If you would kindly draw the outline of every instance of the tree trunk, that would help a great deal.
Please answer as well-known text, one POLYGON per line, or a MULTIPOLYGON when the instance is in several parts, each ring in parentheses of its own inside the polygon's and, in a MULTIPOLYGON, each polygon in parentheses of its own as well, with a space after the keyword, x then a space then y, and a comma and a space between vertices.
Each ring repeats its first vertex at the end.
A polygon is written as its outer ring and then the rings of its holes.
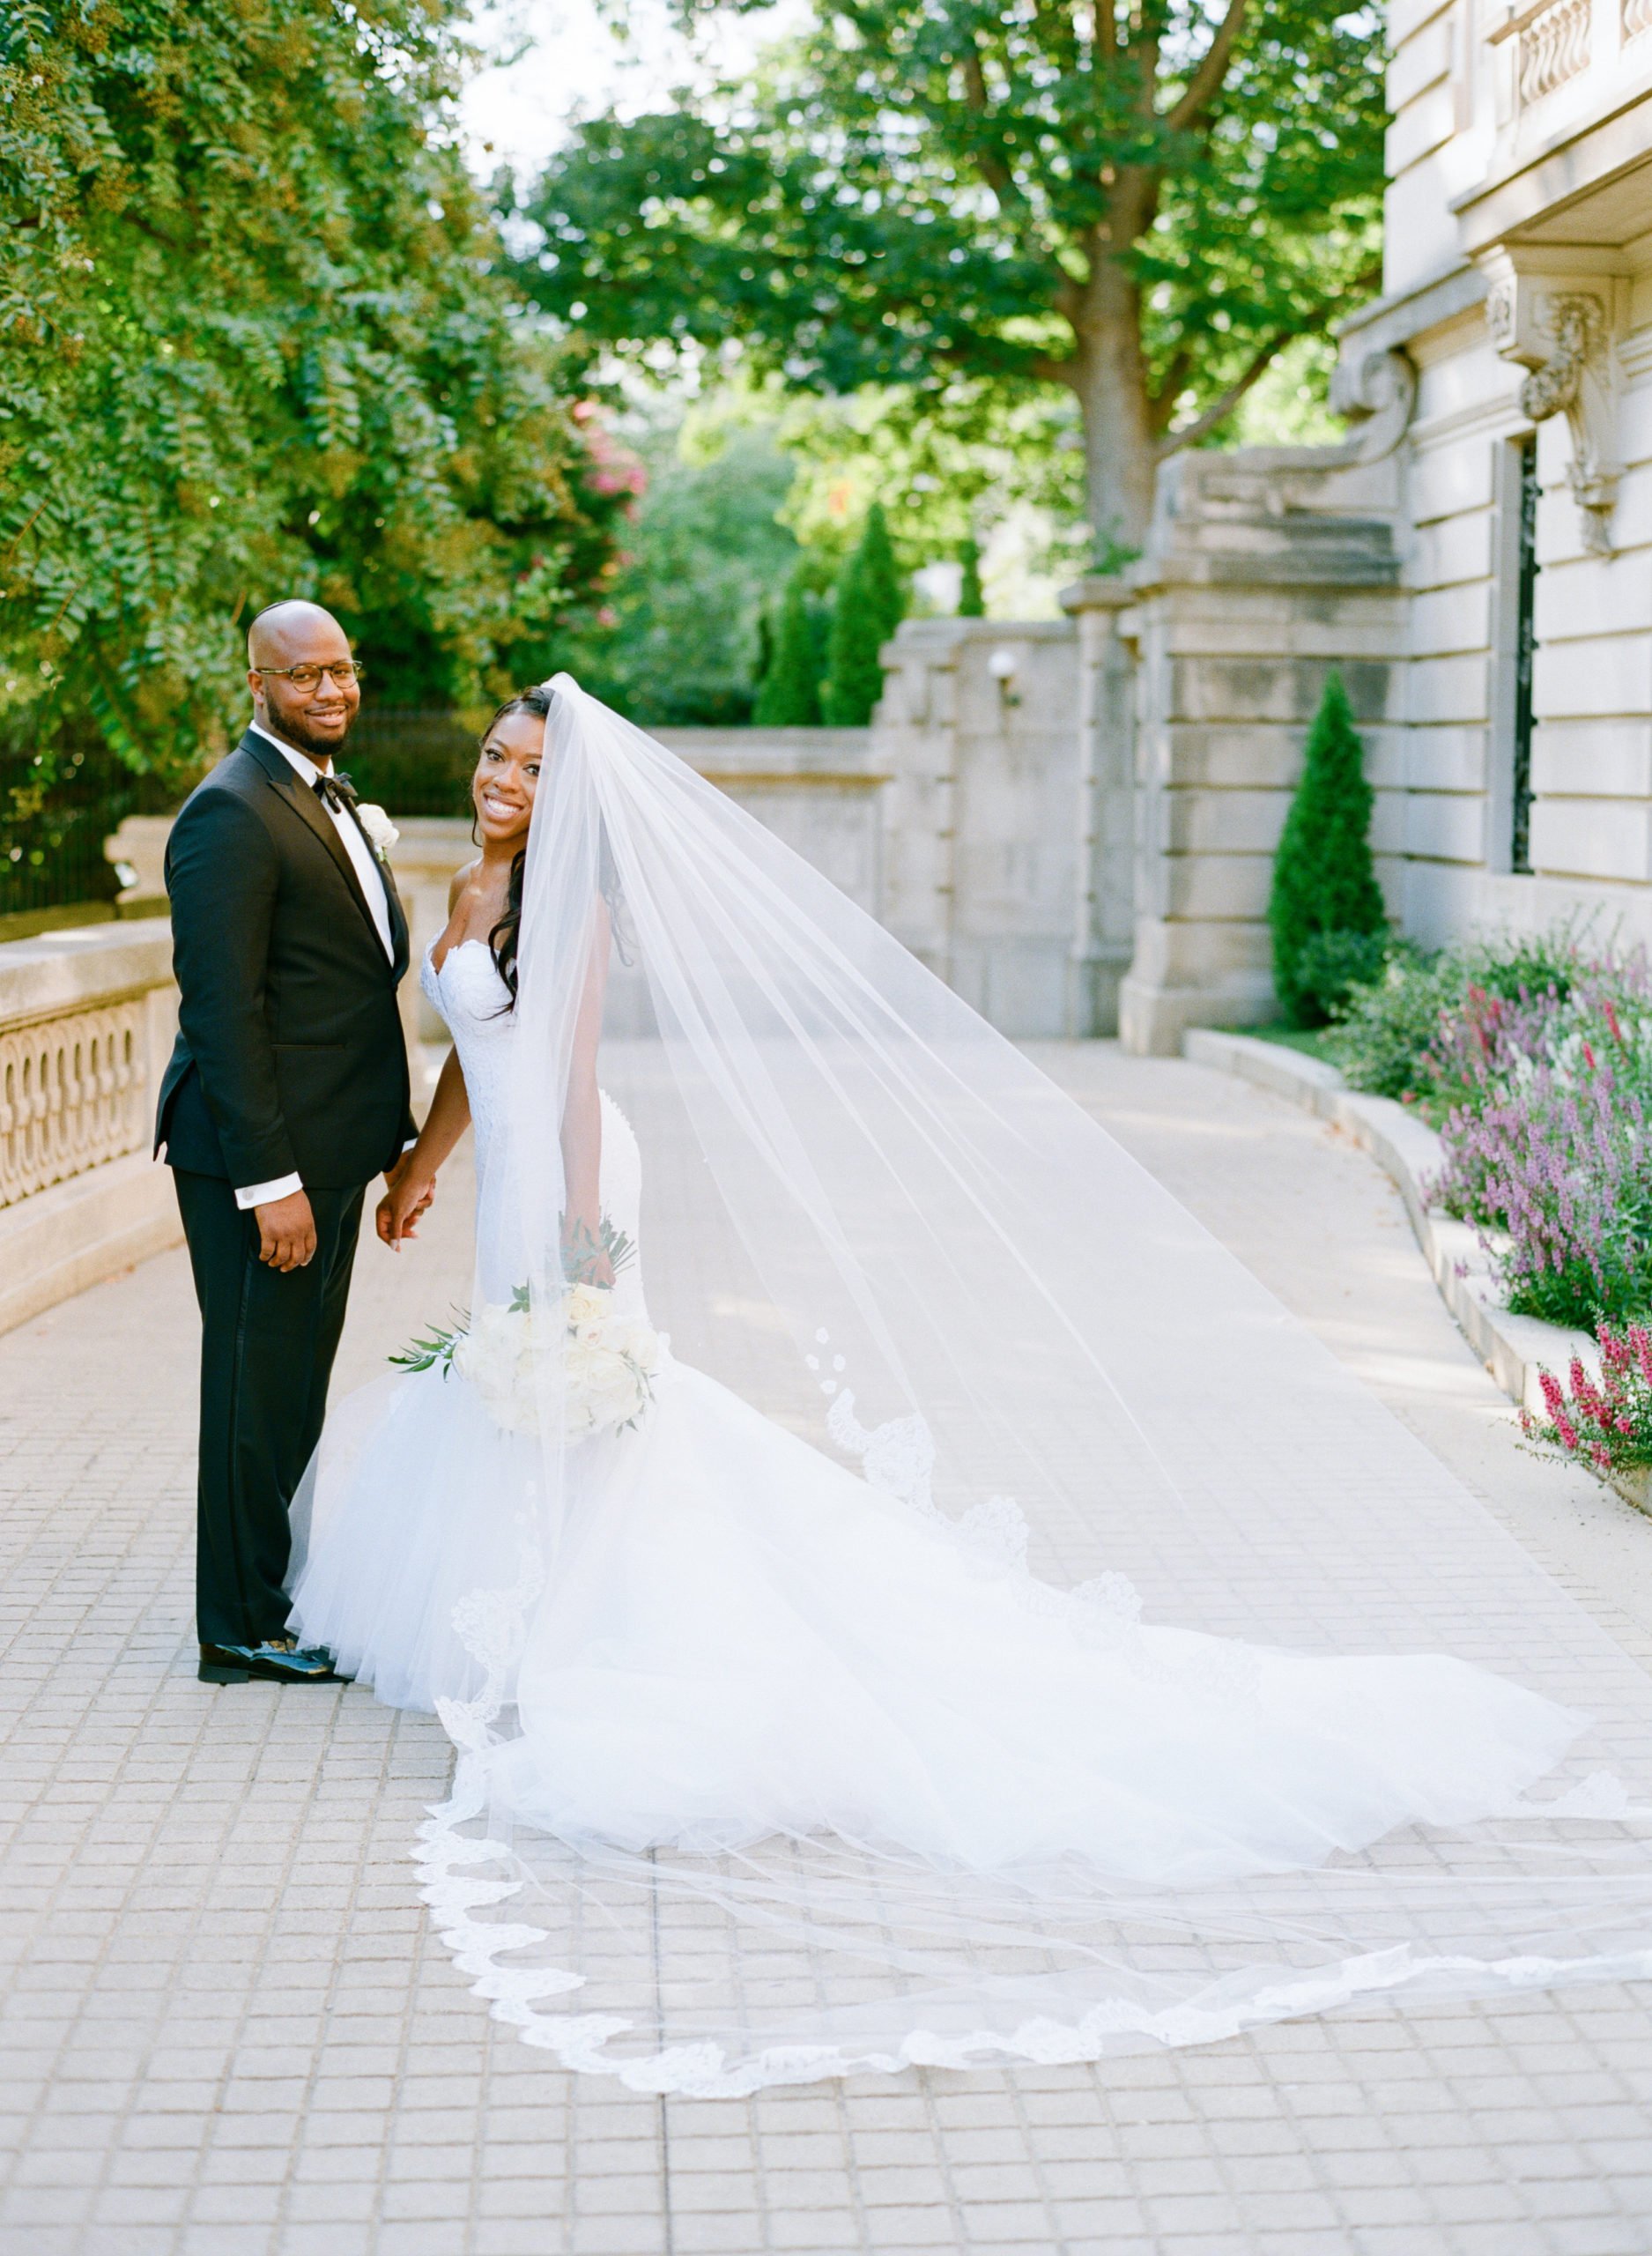
POLYGON ((1092 278, 1071 317, 1076 344, 1068 379, 1079 401, 1085 452, 1088 513, 1098 558, 1121 547, 1134 551, 1143 545, 1150 518, 1159 450, 1151 419, 1142 345, 1140 294, 1133 279, 1110 255, 1097 258, 1092 278))

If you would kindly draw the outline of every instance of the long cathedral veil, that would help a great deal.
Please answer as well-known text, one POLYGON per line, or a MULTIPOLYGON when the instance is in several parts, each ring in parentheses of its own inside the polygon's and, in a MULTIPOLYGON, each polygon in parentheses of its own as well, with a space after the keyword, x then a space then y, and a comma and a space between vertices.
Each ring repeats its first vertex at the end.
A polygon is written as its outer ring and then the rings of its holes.
MULTIPOLYGON (((1048 1854, 996 1863, 989 1837, 943 1855, 800 1816, 778 1780, 773 1800, 663 1837, 589 1838, 547 1787, 531 1661, 624 1486, 590 1476, 591 1448, 566 1439, 567 1368, 554 1324, 536 1336, 537 1432, 518 1579, 466 1599, 460 1625, 486 1677, 477 1697, 442 1708, 460 1755, 453 1797, 425 1830, 426 1887, 442 1933, 496 2012, 569 2064, 614 2073, 636 2088, 719 2093, 902 2062, 1088 2059, 1117 2048, 1196 2041, 1357 1998, 1472 1993, 1652 1973, 1652 1683, 1423 1448, 1111 1137, 831 884, 682 761, 558 675, 525 869, 513 1089, 481 1188, 477 1303, 556 1306, 567 1201, 562 1132, 601 1004, 600 1076, 642 1151, 641 1247, 650 1316, 673 1350, 871 1484, 888 1504, 1041 1614, 1048 1639, 1117 1654, 1169 1701, 1193 1691, 1226 1720, 1208 1752, 1211 1795, 1244 1750, 1255 1650, 1322 1654, 1453 1653, 1576 1711, 1535 1778, 1460 1822, 1412 1827, 1303 1871, 1106 1876, 1065 1853, 1053 1807, 1048 1854), (1144 1624, 1211 1634, 1232 1644, 1145 1637, 1144 1624)), ((940 1700, 970 1654, 913 1654, 940 1700)), ((864 1592, 867 1638, 899 1644, 885 1592, 864 1592)))

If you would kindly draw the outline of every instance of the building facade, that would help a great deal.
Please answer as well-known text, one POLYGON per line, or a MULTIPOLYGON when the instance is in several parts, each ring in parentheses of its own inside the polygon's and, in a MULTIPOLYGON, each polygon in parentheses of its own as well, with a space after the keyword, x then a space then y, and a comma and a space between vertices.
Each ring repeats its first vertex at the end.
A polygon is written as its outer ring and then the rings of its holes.
POLYGON ((1123 625, 1137 652, 1136 946, 1120 1020, 1132 1047, 1172 1049, 1186 1025, 1263 1019, 1273 1007, 1264 924, 1268 868, 1314 701, 1330 664, 1342 668, 1366 730, 1379 865, 1392 913, 1404 930, 1430 943, 1470 927, 1535 927, 1574 916, 1628 939, 1652 939, 1652 0, 1394 0, 1384 294, 1344 325, 1334 399, 1354 420, 1346 448, 1189 455, 1165 467, 1156 522, 1123 625))

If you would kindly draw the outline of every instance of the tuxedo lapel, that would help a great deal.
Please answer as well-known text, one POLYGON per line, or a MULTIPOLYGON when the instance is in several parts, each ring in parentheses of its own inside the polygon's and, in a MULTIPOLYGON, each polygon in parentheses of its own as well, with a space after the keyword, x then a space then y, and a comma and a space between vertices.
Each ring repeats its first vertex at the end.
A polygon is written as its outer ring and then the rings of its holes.
MULTIPOLYGON (((379 931, 348 853, 326 809, 314 791, 306 786, 276 746, 250 729, 239 747, 252 757, 294 813, 304 822, 330 854, 372 936, 374 950, 382 961, 385 953, 379 931)), ((390 908, 391 933, 398 958, 404 958, 406 931, 404 918, 397 933, 400 908, 392 886, 384 887, 390 908)))
POLYGON ((352 804, 348 813, 361 834, 378 871, 387 902, 392 950, 391 958, 394 977, 398 983, 407 969, 411 955, 409 928, 388 857, 380 854, 360 821, 358 809, 352 804))
POLYGON ((398 984, 409 968, 411 958, 410 930, 388 858, 379 858, 379 865, 389 908, 393 950, 392 969, 395 979, 398 984))

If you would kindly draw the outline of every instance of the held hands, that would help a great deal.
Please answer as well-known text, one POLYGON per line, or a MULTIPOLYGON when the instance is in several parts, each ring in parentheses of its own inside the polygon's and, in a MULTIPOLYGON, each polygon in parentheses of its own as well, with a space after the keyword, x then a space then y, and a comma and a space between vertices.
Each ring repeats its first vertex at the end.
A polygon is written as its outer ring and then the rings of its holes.
POLYGON ((301 1188, 280 1198, 259 1205, 254 1210, 260 1234, 258 1259, 283 1274, 306 1266, 315 1254, 317 1240, 315 1221, 307 1193, 301 1188))
POLYGON ((393 1169, 386 1172, 387 1191, 375 1210, 375 1228, 381 1241, 398 1252, 402 1240, 417 1237, 417 1223, 433 1201, 435 1174, 424 1167, 415 1168, 416 1151, 404 1154, 393 1169))

